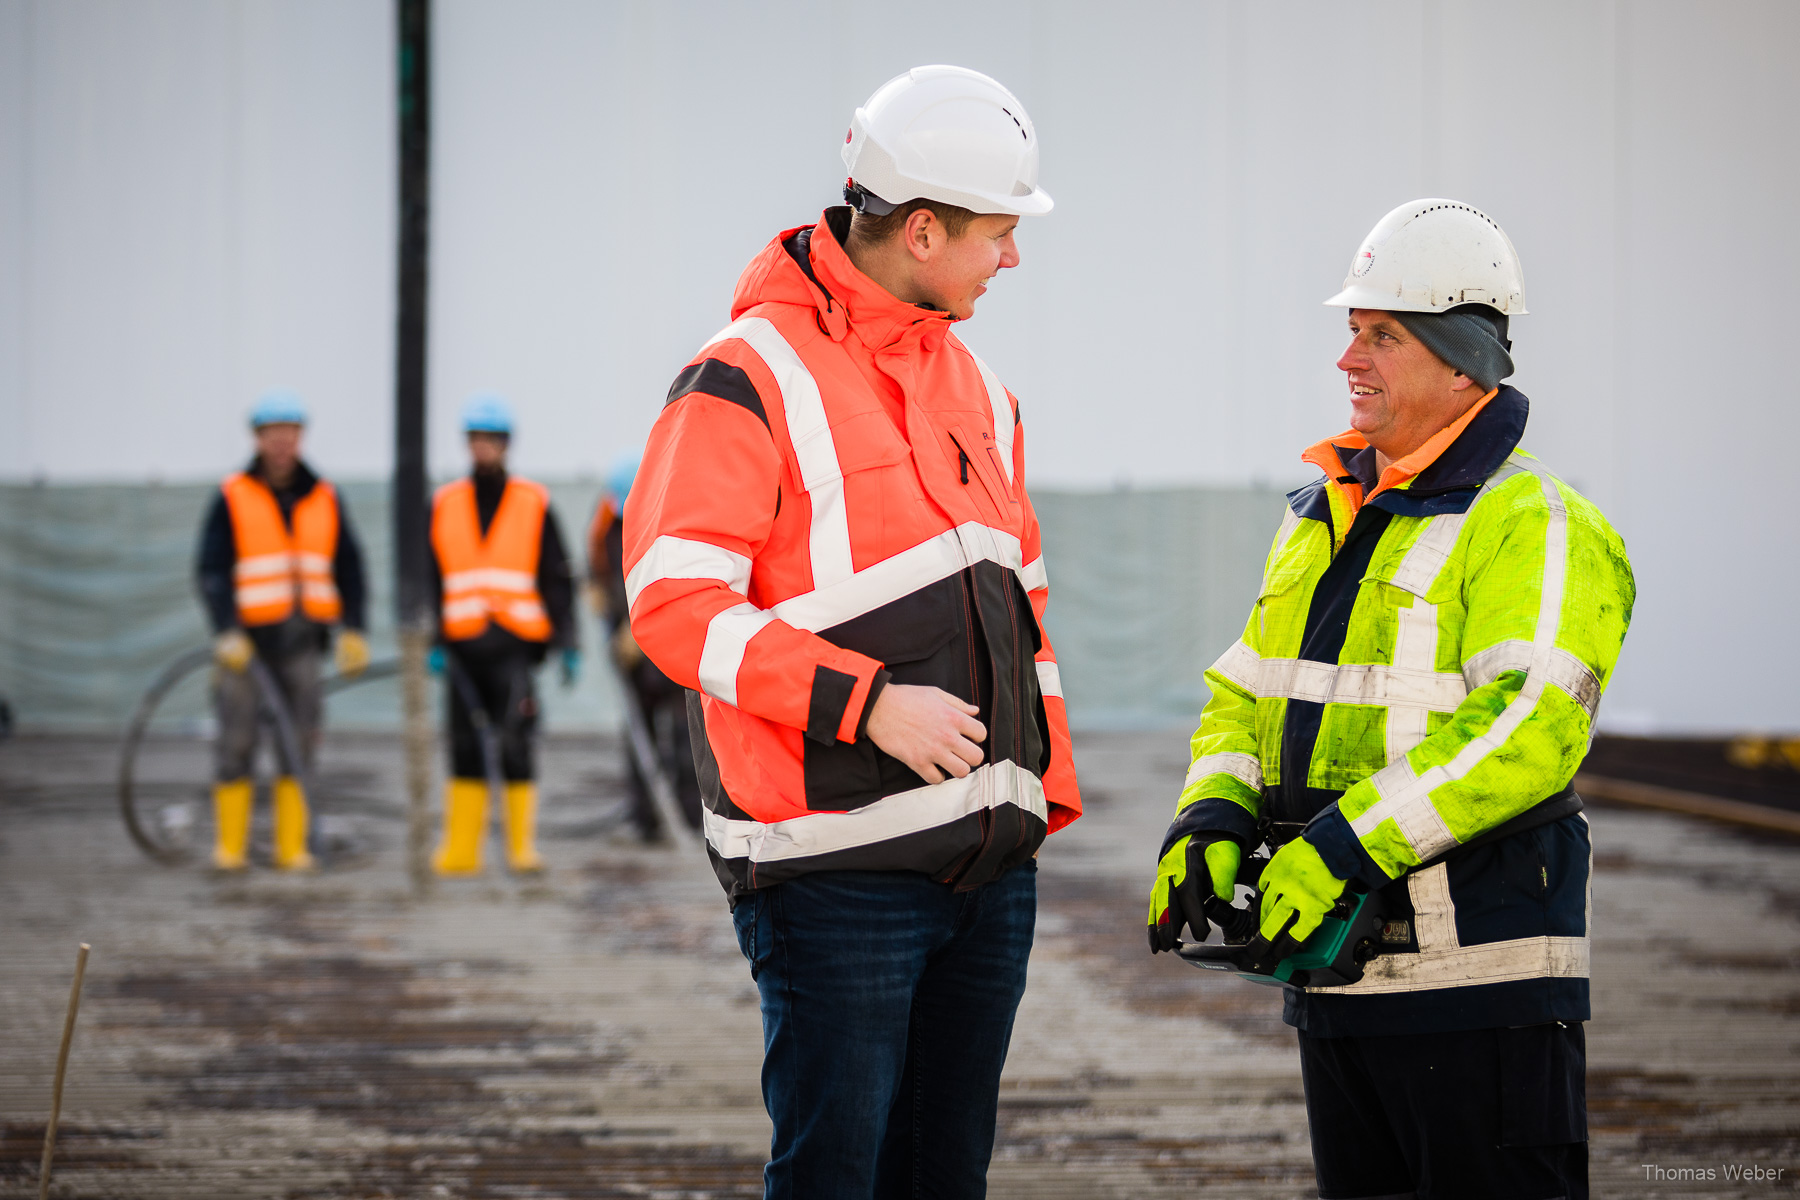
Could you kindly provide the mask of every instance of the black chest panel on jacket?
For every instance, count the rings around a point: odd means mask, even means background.
[[[1350,618],[1377,546],[1393,517],[1388,511],[1365,505],[1358,513],[1341,548],[1316,584],[1310,601],[1299,657],[1304,660],[1338,665]],[[1263,813],[1269,821],[1302,825],[1342,795],[1336,790],[1308,786],[1307,777],[1322,723],[1324,704],[1312,701],[1288,699],[1281,741],[1281,782],[1265,791]]]

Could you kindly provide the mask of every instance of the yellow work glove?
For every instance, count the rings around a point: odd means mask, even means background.
[[[217,635],[213,648],[214,659],[222,667],[234,673],[244,673],[255,651],[252,642],[243,630],[234,628]]]
[[[1315,931],[1345,889],[1346,881],[1333,875],[1313,845],[1302,837],[1289,842],[1277,851],[1260,878],[1261,902],[1259,933],[1271,943],[1281,934],[1290,917],[1298,916],[1288,933],[1297,941],[1302,941]]]
[[[1214,895],[1229,903],[1234,897],[1235,882],[1242,856],[1241,848],[1234,840],[1204,833],[1179,838],[1162,858],[1153,888],[1147,921],[1151,953],[1173,950],[1184,926],[1191,928],[1195,941],[1204,941],[1209,932],[1209,923],[1204,911],[1205,900]]]
[[[342,629],[335,644],[334,663],[339,674],[348,677],[356,677],[366,669],[370,661],[370,653],[366,637],[361,632],[350,629]]]

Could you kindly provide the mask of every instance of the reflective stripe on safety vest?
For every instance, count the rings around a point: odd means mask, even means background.
[[[239,472],[225,479],[221,485],[231,521],[236,555],[233,572],[235,602],[240,623],[249,628],[277,624],[292,617],[297,600],[304,617],[325,625],[341,619],[342,605],[333,574],[340,520],[335,491],[329,483],[320,480],[294,505],[289,526],[272,491],[261,479]]]
[[[546,642],[551,637],[551,626],[535,581],[549,496],[541,484],[510,477],[485,537],[481,531],[473,481],[465,477],[440,487],[434,499],[431,539],[442,579],[443,597],[440,619],[443,636],[450,641],[465,641],[480,636],[492,621],[525,641]]]

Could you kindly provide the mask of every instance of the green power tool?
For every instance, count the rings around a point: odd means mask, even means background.
[[[1242,860],[1237,881],[1253,889],[1246,907],[1239,908],[1214,895],[1204,903],[1207,918],[1222,930],[1223,943],[1179,942],[1177,955],[1196,966],[1208,970],[1232,972],[1251,982],[1271,986],[1342,986],[1360,981],[1366,964],[1379,954],[1387,912],[1379,894],[1367,892],[1353,881],[1316,930],[1302,941],[1288,934],[1297,913],[1273,940],[1263,937],[1257,928],[1261,897],[1255,889],[1270,858],[1260,855]]]

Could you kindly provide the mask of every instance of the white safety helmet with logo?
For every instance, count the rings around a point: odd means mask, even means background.
[[[1037,135],[1021,102],[1007,89],[986,74],[956,66],[936,65],[915,68],[883,85],[854,113],[842,155],[850,176],[845,199],[871,216],[885,215],[907,201],[923,198],[966,208],[981,214],[1040,215],[1051,211],[1053,199],[1038,186],[1039,158]]]
[[[1509,317],[1525,313],[1522,273],[1516,251],[1500,225],[1471,205],[1448,199],[1428,198],[1398,206],[1380,220],[1359,247],[1340,292],[1324,302],[1328,306],[1399,312],[1439,313],[1464,304],[1481,304]]]

